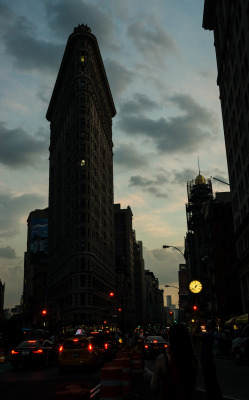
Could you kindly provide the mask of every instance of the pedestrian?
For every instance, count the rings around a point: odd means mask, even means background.
[[[155,393],[158,400],[190,400],[194,397],[196,385],[197,365],[197,360],[194,354],[191,338],[187,328],[184,324],[179,323],[179,324],[172,325],[169,331],[169,340],[167,348],[167,352],[160,354],[155,361],[155,369],[151,381],[151,390]]]
[[[201,351],[200,360],[202,367],[203,377],[206,390],[207,398],[210,400],[222,400],[222,393],[217,379],[215,362],[213,353],[214,351],[214,345],[216,338],[214,332],[215,332],[216,324],[214,320],[209,320],[206,326],[206,331],[203,335]]]

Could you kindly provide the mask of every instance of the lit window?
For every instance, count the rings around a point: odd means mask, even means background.
[[[81,58],[81,62],[84,62],[84,56],[82,54]]]
[[[85,166],[86,163],[85,160],[81,160],[81,164],[79,165],[84,166]]]

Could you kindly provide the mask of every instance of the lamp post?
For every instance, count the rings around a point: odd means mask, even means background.
[[[178,294],[179,298],[178,302],[179,308],[179,321],[185,320],[184,319],[184,304],[186,301],[185,297],[187,296],[185,294],[183,297],[183,292],[185,292],[183,285],[183,283],[186,279],[182,280],[183,274],[182,276],[183,272],[185,275],[187,272],[186,270],[185,272],[186,266],[186,259],[184,254],[178,247],[170,245],[165,245],[161,246],[165,249],[170,248],[172,248],[180,252],[182,256],[183,256],[185,261],[185,265],[183,269],[182,267],[184,266],[180,265],[179,266],[178,277],[179,283],[179,287],[169,285],[165,285],[165,287],[173,287],[177,289],[178,289]]]
[[[175,288],[179,290],[179,287],[178,287],[171,285],[165,285],[165,287],[171,287]]]
[[[165,248],[163,249],[172,248],[177,250],[181,253],[185,260],[185,257],[182,251],[177,247],[169,245],[164,245],[161,247]]]

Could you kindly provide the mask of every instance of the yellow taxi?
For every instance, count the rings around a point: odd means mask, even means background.
[[[104,353],[102,348],[100,348],[94,338],[76,335],[75,336],[67,338],[59,348],[58,357],[58,364],[60,372],[64,372],[65,369],[73,367],[86,366],[90,366],[94,367],[99,368],[103,365],[104,359]]]

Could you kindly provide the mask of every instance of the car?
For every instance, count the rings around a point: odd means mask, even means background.
[[[16,369],[20,366],[25,366],[23,365],[46,367],[51,363],[57,361],[57,353],[56,349],[54,345],[51,341],[42,339],[31,339],[29,340],[24,340],[11,351],[10,361],[14,369]]]
[[[237,363],[241,363],[245,362],[249,363],[249,325],[246,325],[244,329],[242,331],[239,337],[235,338],[232,342],[232,356],[235,362]]]
[[[101,348],[93,337],[89,337],[77,335],[66,338],[62,345],[59,347],[58,354],[58,360],[59,372],[62,373],[68,368],[84,366],[88,366],[96,368],[100,368],[104,362],[104,353],[102,348]]]
[[[161,336],[147,336],[144,341],[143,349],[143,353],[145,358],[156,358],[156,356],[166,351],[167,347],[167,341]]]
[[[106,361],[111,360],[115,358],[117,350],[117,342],[113,333],[109,332],[98,331],[94,331],[90,333],[90,336],[94,338],[97,343],[102,349],[104,353],[105,362]]]

